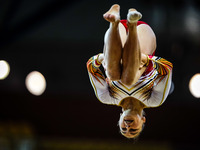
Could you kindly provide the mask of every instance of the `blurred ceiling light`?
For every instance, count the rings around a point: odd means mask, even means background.
[[[31,94],[38,96],[42,94],[43,94],[44,90],[45,92],[46,86],[46,81],[44,77],[41,73],[37,71],[32,71],[34,72],[29,73],[26,78],[25,83],[28,90]]]
[[[10,71],[10,67],[8,63],[6,61],[2,60],[0,60],[0,80],[1,80],[5,79],[8,75]]]
[[[192,95],[197,98],[200,98],[200,73],[198,73],[194,75],[190,80],[189,85],[189,89]]]
[[[199,16],[200,18],[199,13],[193,6],[188,6],[187,11],[186,9],[185,24],[186,28],[190,33],[195,34],[199,34],[200,32],[200,27],[199,27],[200,25]]]

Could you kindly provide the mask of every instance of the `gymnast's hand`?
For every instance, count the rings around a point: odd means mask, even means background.
[[[139,70],[140,69],[144,67],[147,67],[148,63],[148,55],[141,53],[141,62]]]
[[[104,59],[104,54],[99,54],[98,61],[98,62],[102,63]]]

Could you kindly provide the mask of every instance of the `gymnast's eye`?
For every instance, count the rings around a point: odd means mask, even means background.
[[[123,132],[124,131],[128,130],[126,128],[122,128]]]

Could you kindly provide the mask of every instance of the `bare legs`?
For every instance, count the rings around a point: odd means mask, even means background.
[[[104,14],[104,19],[110,22],[110,26],[105,35],[104,42],[105,42],[104,51],[104,66],[106,69],[106,73],[109,78],[114,81],[119,80],[126,85],[131,85],[137,81],[141,75],[143,73],[139,73],[139,77],[137,72],[140,72],[141,58],[141,53],[140,46],[137,29],[137,22],[141,17],[142,15],[134,9],[129,9],[128,15],[127,16],[129,33],[126,36],[126,32],[124,27],[120,27],[123,26],[119,23],[120,21],[120,16],[119,12],[120,8],[119,5],[116,5],[116,4],[111,7],[109,11]]]

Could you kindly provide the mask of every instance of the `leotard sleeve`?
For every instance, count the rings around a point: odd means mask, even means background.
[[[104,75],[100,69],[101,64],[98,60],[99,55],[95,55],[88,60],[87,64],[87,68],[91,84],[92,84],[95,94],[99,101],[106,104],[111,104],[115,105],[116,104],[116,100],[111,97],[109,93],[108,86],[106,79]]]
[[[152,92],[150,98],[148,100],[149,105],[154,106],[154,104],[158,104],[159,101],[160,105],[156,105],[155,107],[160,106],[166,99],[169,93],[170,87],[171,87],[172,75],[172,71],[173,67],[172,63],[163,58],[155,56],[154,56],[150,58],[149,59],[149,63],[152,63],[154,71],[158,72],[157,73],[157,76],[154,82],[153,89],[152,87]]]

